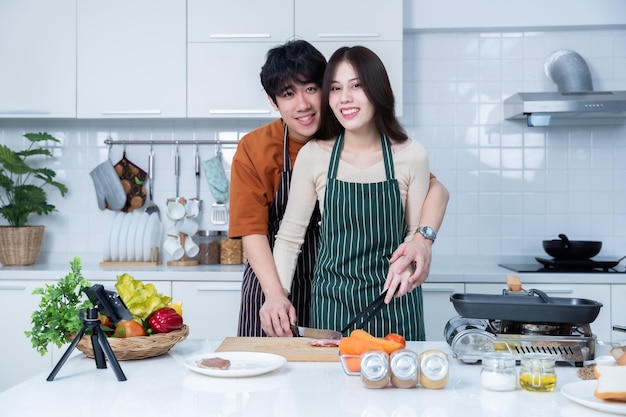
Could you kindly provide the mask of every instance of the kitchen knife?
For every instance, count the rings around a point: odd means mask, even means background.
[[[332,330],[320,329],[311,328],[299,326],[291,326],[291,329],[295,337],[306,337],[318,339],[331,339],[338,340],[342,338],[342,334],[340,332]]]

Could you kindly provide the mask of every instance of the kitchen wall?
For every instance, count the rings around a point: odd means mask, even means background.
[[[543,73],[543,61],[550,52],[559,49],[573,49],[585,58],[590,68],[595,90],[626,90],[626,28],[556,31],[457,31],[406,32],[404,42],[404,114],[402,119],[411,137],[422,142],[429,152],[432,170],[450,191],[451,197],[445,221],[434,249],[435,255],[534,255],[543,253],[540,242],[566,232],[572,239],[591,239],[604,241],[602,256],[626,255],[626,169],[622,161],[626,160],[626,126],[527,128],[523,122],[503,121],[502,100],[518,91],[556,91],[556,87]],[[47,229],[40,261],[67,261],[74,255],[99,260],[112,213],[99,210],[89,172],[108,157],[116,164],[125,150],[127,158],[146,169],[149,147],[135,145],[106,147],[104,139],[180,140],[209,139],[235,140],[266,121],[252,120],[0,120],[0,142],[18,147],[22,144],[21,135],[26,132],[47,131],[63,141],[56,149],[54,165],[60,179],[69,185],[70,193],[64,200],[51,189],[51,202],[57,206],[59,212],[41,219],[31,218],[31,224],[45,224]],[[156,157],[155,199],[163,212],[166,199],[175,195],[173,145],[154,146]],[[181,146],[181,196],[195,197],[193,158],[194,146]],[[203,176],[201,194],[206,209],[213,201]],[[202,160],[215,155],[215,145],[201,145]],[[201,228],[212,228],[205,209]],[[230,158],[235,146],[222,146],[223,153]]]

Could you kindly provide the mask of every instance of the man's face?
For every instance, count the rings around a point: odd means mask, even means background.
[[[316,84],[312,83],[306,84],[290,83],[282,92],[276,95],[277,106],[270,100],[274,106],[280,113],[283,120],[288,127],[290,136],[296,140],[304,142],[310,140],[317,129],[319,125],[319,116],[321,105],[321,88]]]

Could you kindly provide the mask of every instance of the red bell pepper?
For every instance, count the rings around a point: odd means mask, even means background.
[[[148,324],[153,331],[157,333],[166,333],[180,329],[183,325],[183,317],[171,307],[164,307],[157,310],[149,319]]]

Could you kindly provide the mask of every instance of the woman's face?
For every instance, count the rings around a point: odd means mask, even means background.
[[[374,108],[369,100],[361,83],[359,76],[351,64],[346,61],[342,61],[337,67],[330,86],[329,97],[329,104],[333,112],[338,120],[346,130],[354,130],[368,126],[374,123]]]

